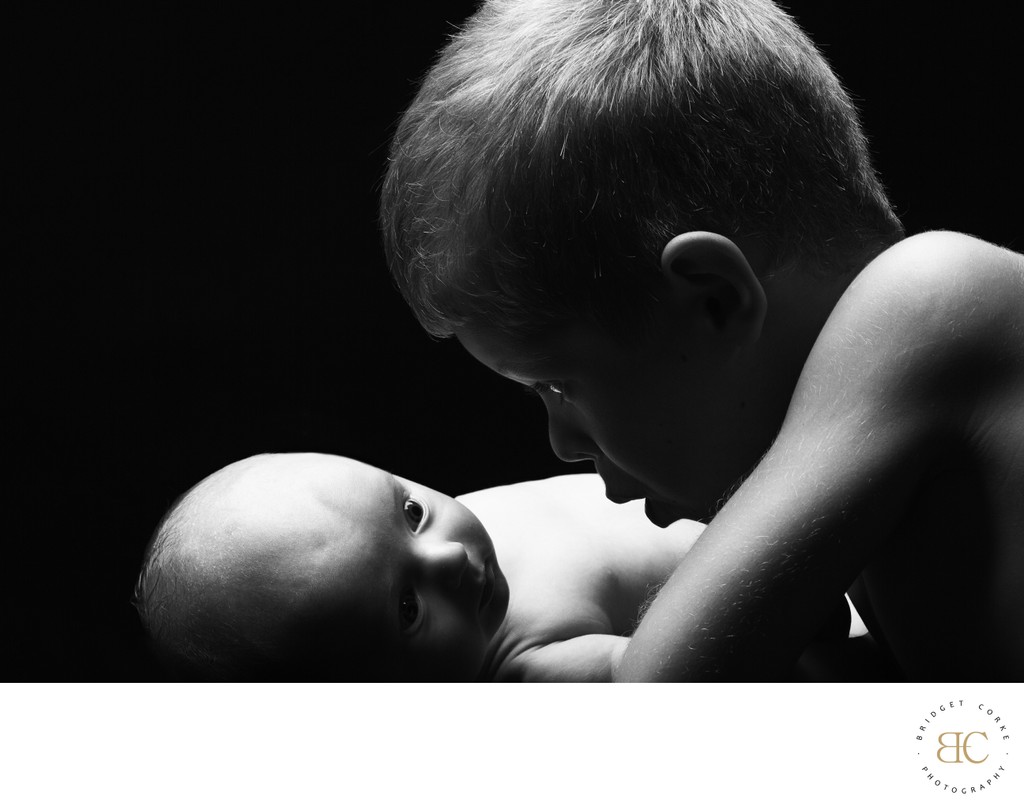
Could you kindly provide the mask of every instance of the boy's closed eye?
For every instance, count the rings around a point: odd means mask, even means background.
[[[563,401],[565,396],[564,387],[561,382],[547,381],[543,381],[527,385],[524,390],[530,394],[534,394],[543,397],[548,394],[556,397],[559,402]]]

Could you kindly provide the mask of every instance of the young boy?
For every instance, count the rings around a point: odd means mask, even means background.
[[[351,459],[321,454],[258,455],[225,467],[189,491],[162,522],[148,550],[136,594],[138,608],[159,655],[186,678],[230,679],[493,680],[607,680],[623,651],[645,601],[681,561],[704,525],[681,521],[665,532],[648,524],[640,509],[618,509],[603,499],[597,475],[573,475],[485,490],[456,499]]]
[[[1020,255],[965,235],[941,231],[906,237],[873,170],[854,106],[818,51],[788,15],[766,0],[502,0],[485,3],[442,53],[397,128],[382,196],[382,221],[389,264],[407,302],[431,335],[454,336],[482,364],[539,392],[548,410],[550,443],[559,458],[593,461],[613,502],[645,498],[648,518],[663,527],[682,517],[713,521],[658,596],[612,675],[624,679],[746,679],[783,674],[847,588],[869,628],[911,680],[1020,680],[1024,673],[1024,262]]]

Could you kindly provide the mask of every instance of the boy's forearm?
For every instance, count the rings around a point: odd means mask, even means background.
[[[898,501],[906,496],[914,478],[885,460],[859,462],[854,469],[811,463],[783,452],[767,456],[764,467],[754,474],[715,518],[655,599],[633,636],[614,675],[618,681],[776,681],[789,679],[799,656],[826,623],[836,602],[847,590],[891,528]],[[802,473],[779,473],[794,468]]]
[[[853,524],[822,525],[819,535],[787,529],[786,519],[762,531],[743,530],[742,520],[733,519],[724,511],[702,539],[657,595],[632,638],[613,674],[618,681],[790,681],[798,658],[828,620],[835,605],[864,565],[870,545],[848,540]]]
[[[715,612],[716,607],[709,604],[694,604],[692,598],[677,594],[693,585],[684,574],[665,586],[631,639],[613,673],[613,681],[673,682],[694,681],[784,681],[790,677],[803,644],[798,634],[790,630],[773,632],[764,624],[744,625],[758,609],[753,603],[747,608],[736,608],[714,620],[700,618],[701,612]]]

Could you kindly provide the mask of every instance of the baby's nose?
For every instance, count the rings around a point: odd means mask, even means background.
[[[425,556],[425,566],[428,576],[439,583],[455,588],[461,583],[462,576],[469,562],[467,550],[462,543],[455,541],[444,541],[433,543],[423,549]]]

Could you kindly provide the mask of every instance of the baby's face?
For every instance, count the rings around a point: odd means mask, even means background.
[[[397,677],[416,681],[473,679],[480,669],[489,643],[505,615],[510,595],[488,534],[474,514],[453,498],[364,464],[342,457],[312,454],[258,456],[227,468],[232,473],[226,494],[218,497],[219,507],[243,526],[249,557],[268,570],[276,604],[336,625],[341,639],[351,627],[370,628],[383,656],[397,664]]]

